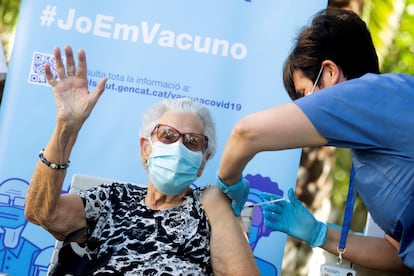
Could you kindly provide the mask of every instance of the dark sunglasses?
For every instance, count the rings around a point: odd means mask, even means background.
[[[181,133],[176,129],[170,126],[162,124],[157,124],[151,133],[151,136],[156,135],[157,139],[161,142],[165,144],[170,144],[176,142],[181,136],[183,139],[183,143],[185,147],[192,151],[203,151],[207,148],[208,144],[208,137],[202,134],[194,133]]]

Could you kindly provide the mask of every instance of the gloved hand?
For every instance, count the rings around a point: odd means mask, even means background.
[[[285,200],[270,204],[266,204],[262,206],[263,210],[264,220],[266,226],[273,230],[280,231],[285,233],[297,239],[307,242],[312,247],[317,247],[323,245],[326,241],[326,237],[327,227],[323,222],[317,221],[308,209],[295,197],[293,189],[289,189],[288,194],[289,202]],[[266,201],[280,198],[279,196],[266,193],[261,194]]]
[[[231,186],[227,186],[217,175],[217,181],[216,183],[219,188],[232,200],[232,208],[233,212],[236,216],[240,216],[242,210],[247,200],[249,192],[249,181],[241,176],[238,182]]]

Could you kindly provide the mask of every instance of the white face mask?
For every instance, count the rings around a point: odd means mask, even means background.
[[[182,192],[197,179],[197,174],[203,160],[203,155],[201,151],[196,152],[188,149],[179,141],[171,144],[165,144],[161,142],[152,143],[152,152],[147,163],[150,177],[156,189],[160,192],[167,195],[176,195]]]

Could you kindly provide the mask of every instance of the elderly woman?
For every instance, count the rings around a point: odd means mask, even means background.
[[[147,187],[119,183],[103,184],[78,194],[61,194],[62,185],[69,165],[69,157],[80,129],[104,90],[106,79],[100,81],[94,91],[89,94],[86,73],[86,60],[84,51],[80,50],[78,54],[78,67],[76,71],[72,50],[68,45],[65,50],[67,61],[65,70],[59,48],[54,51],[59,82],[53,77],[49,66],[45,66],[46,77],[53,90],[57,105],[57,117],[55,129],[36,166],[27,196],[25,214],[28,220],[43,227],[59,240],[63,240],[82,229],[88,230],[76,238],[76,242],[85,244],[86,252],[90,264],[84,274],[103,275],[115,273],[125,275],[209,275],[214,274],[249,275],[259,274],[240,220],[234,216],[228,198],[212,185],[191,190],[190,185],[201,175],[207,160],[213,156],[215,149],[215,131],[213,121],[207,108],[188,100],[166,100],[155,105],[144,117],[140,140],[142,161],[149,175]]]

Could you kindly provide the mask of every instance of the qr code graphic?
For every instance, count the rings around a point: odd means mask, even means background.
[[[55,60],[53,55],[51,54],[38,52],[34,52],[32,58],[31,66],[29,76],[28,82],[32,84],[44,85],[48,85],[48,83],[45,74],[44,66],[46,63],[50,65],[51,71],[55,79],[57,79],[58,78],[55,66]],[[61,61],[65,62],[63,56]]]

